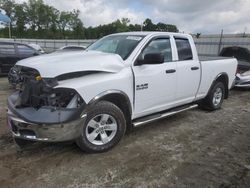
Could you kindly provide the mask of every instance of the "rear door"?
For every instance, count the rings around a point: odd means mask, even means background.
[[[158,53],[162,53],[164,56],[164,64],[148,64],[137,66],[133,66],[133,70],[135,79],[135,111],[136,117],[139,117],[170,108],[175,101],[176,85],[176,80],[177,76],[176,71],[176,62],[172,62],[172,53],[171,42],[174,42],[168,37],[153,38],[145,47],[141,54],[142,59],[146,54]]]
[[[18,61],[18,57],[16,52],[15,47],[13,43],[0,43],[0,74],[7,74],[9,72],[10,68],[14,66],[14,64]]]
[[[177,64],[177,92],[176,99],[178,103],[178,105],[183,104],[185,104],[193,101],[194,100],[199,86],[201,73],[201,66],[199,60],[195,60],[194,57],[190,43],[188,39],[189,38],[175,37],[174,37],[177,50],[178,59]]]

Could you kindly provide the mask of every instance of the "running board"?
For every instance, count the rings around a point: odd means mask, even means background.
[[[154,114],[156,115],[151,115],[135,120],[135,122],[133,122],[133,126],[136,127],[142,126],[142,125],[150,123],[155,121],[158,120],[168,117],[181,112],[193,109],[199,106],[196,104],[192,105],[182,107],[178,107],[168,111],[164,113]]]

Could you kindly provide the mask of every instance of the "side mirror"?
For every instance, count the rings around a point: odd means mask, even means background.
[[[144,59],[141,59],[137,61],[136,65],[151,64],[160,64],[164,63],[164,55],[160,53],[152,53],[150,54],[145,54]]]

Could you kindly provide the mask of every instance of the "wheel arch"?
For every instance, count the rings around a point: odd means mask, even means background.
[[[209,90],[210,91],[215,83],[219,81],[223,83],[225,87],[225,97],[223,98],[227,99],[229,95],[229,87],[228,89],[229,79],[228,74],[224,72],[223,72],[219,74],[215,77],[215,78]]]
[[[132,114],[132,106],[130,100],[128,96],[125,92],[118,90],[108,90],[99,94],[89,101],[88,106],[94,105],[95,104],[103,100],[108,101],[114,104],[122,110],[126,119],[126,125],[127,125],[126,129],[129,130],[132,128],[132,124],[131,120]]]

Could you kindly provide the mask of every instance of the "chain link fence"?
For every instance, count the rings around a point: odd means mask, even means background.
[[[91,44],[97,40],[61,40],[43,39],[0,39],[2,41],[13,41],[24,44],[36,44],[42,47],[46,52],[50,52],[55,51],[55,50],[65,46],[72,46],[70,45],[82,46],[86,47],[90,45]]]
[[[211,56],[215,56],[219,55],[223,48],[228,47],[239,47],[248,48],[246,49],[250,50],[250,35],[248,34],[218,34],[214,35],[202,35],[197,38],[196,36],[193,36],[197,49],[199,55]]]

